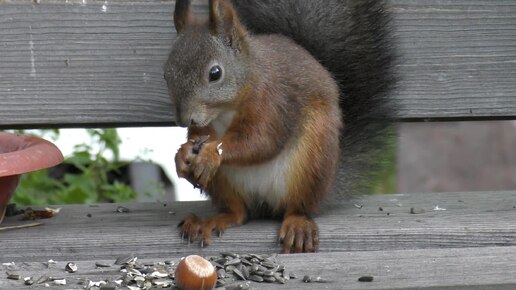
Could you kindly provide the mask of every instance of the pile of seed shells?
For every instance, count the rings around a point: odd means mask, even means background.
[[[245,254],[241,255],[234,253],[224,252],[218,257],[210,257],[209,260],[215,267],[217,274],[217,280],[216,287],[224,287],[227,289],[250,289],[250,283],[241,283],[246,281],[274,283],[278,283],[285,284],[288,280],[297,278],[296,274],[289,271],[283,264],[279,263],[276,255],[271,256],[252,254]]]
[[[37,279],[30,277],[23,277],[12,271],[7,272],[9,279],[20,280],[26,285],[43,284],[47,287],[76,284],[83,290],[141,290],[166,288],[177,289],[174,282],[174,275],[177,263],[171,260],[160,262],[140,262],[135,255],[125,255],[117,258],[113,265],[108,263],[98,262],[94,263],[96,268],[107,268],[119,266],[121,275],[112,279],[100,281],[94,281],[82,278],[74,280],[76,278],[55,277],[43,276]],[[214,267],[217,273],[217,288],[229,290],[238,289],[251,289],[252,282],[261,283],[278,283],[283,284],[292,279],[296,279],[297,275],[289,271],[285,265],[279,262],[277,255],[240,254],[224,252],[217,256],[207,257]],[[69,261],[64,268],[66,273],[75,273],[82,270],[74,263]],[[301,281],[305,282],[326,282],[322,278],[305,276]],[[45,265],[49,266],[58,264],[51,260]]]

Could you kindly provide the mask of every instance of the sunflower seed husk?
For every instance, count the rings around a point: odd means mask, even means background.
[[[375,279],[374,278],[373,276],[365,275],[367,276],[362,276],[358,278],[358,281],[361,282],[371,282]]]
[[[34,282],[32,278],[33,277],[26,277],[22,280],[24,280],[24,284],[30,286],[34,284]]]
[[[167,288],[172,286],[172,281],[163,279],[156,279],[158,280],[153,280],[152,283],[157,286],[161,288]]]
[[[129,213],[130,211],[130,209],[126,207],[120,206],[118,206],[116,210],[116,212],[121,213]]]
[[[216,283],[215,287],[218,288],[226,289],[225,288],[225,286],[228,284],[224,281],[226,280],[218,279],[216,282]]]
[[[60,285],[66,285],[67,282],[66,279],[56,279],[52,281],[55,283],[53,284]]]
[[[111,267],[112,265],[108,263],[100,262],[95,262],[95,266],[99,268],[104,268]]]
[[[239,278],[241,280],[246,280],[246,278],[243,274],[239,269],[235,268],[233,271],[233,274]]]
[[[221,256],[225,257],[238,258],[241,256],[235,253],[227,252],[221,252],[221,254],[220,252]]]
[[[36,280],[36,284],[42,284],[48,282],[50,280],[48,276],[44,275],[42,276]]]
[[[19,280],[21,279],[21,275],[17,274],[19,273],[11,272],[6,272],[7,276],[7,279],[14,280]]]
[[[252,273],[256,273],[259,269],[257,264],[253,264],[250,268],[250,272]]]
[[[245,290],[250,289],[250,285],[246,283],[242,283],[244,284],[236,284],[230,285],[225,287],[225,290]]]
[[[259,261],[263,261],[265,258],[262,256],[255,254],[248,254],[253,258],[255,258],[259,260]]]
[[[324,279],[319,276],[315,277],[307,275],[305,275],[302,281],[306,283],[314,282],[323,283],[327,282],[328,281]]]
[[[117,290],[118,288],[118,286],[117,285],[112,283],[107,283],[109,284],[105,284],[99,287],[99,290]]]
[[[230,266],[225,267],[226,273],[233,273],[236,268],[236,266],[232,265],[228,265]]]
[[[249,270],[247,266],[242,265],[238,268],[242,273],[243,275],[246,279],[249,278],[250,275]]]
[[[283,269],[283,278],[287,280],[287,281],[290,280],[291,276],[289,271],[285,269],[284,271]]]
[[[67,263],[65,267],[65,271],[69,273],[73,273],[77,272],[78,268],[76,264],[72,262],[68,262],[70,263]]]
[[[225,265],[223,266],[236,265],[237,265],[241,263],[241,260],[238,258],[234,258],[234,259],[229,260],[223,264]]]
[[[262,282],[264,281],[263,277],[256,275],[251,275],[249,278],[249,280],[256,282]]]
[[[276,280],[278,282],[281,284],[285,284],[287,280],[283,277],[282,278],[282,274],[278,272],[275,272],[273,276]]]
[[[264,261],[260,264],[263,266],[267,268],[274,268],[276,265],[276,263],[268,261]]]
[[[226,273],[224,269],[221,269],[217,270],[217,277],[220,279],[222,279],[226,277]]]
[[[137,258],[132,254],[128,255],[120,256],[116,259],[115,264],[116,265],[125,265],[130,264],[136,262]]]

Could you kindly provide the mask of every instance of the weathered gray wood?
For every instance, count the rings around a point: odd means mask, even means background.
[[[173,112],[162,77],[162,66],[175,37],[171,19],[173,2],[168,1],[53,1],[41,0],[39,5],[31,1],[0,1],[0,127],[77,126],[141,125],[168,124],[173,123]],[[401,106],[399,117],[404,119],[435,118],[515,118],[516,111],[516,2],[509,0],[442,1],[404,0],[392,0],[401,58],[399,69],[402,79],[398,96]],[[207,8],[204,4],[195,6],[195,11],[200,13]]]
[[[253,289],[277,289],[281,290],[298,289],[410,289],[418,288],[433,289],[446,289],[451,286],[455,289],[514,289],[516,285],[516,277],[514,273],[516,247],[488,247],[482,248],[388,251],[377,252],[371,251],[329,253],[294,255],[280,255],[279,260],[289,269],[301,277],[289,281],[285,284],[263,284],[252,283]],[[0,276],[0,289],[80,289],[77,283],[77,278],[89,279],[93,281],[108,279],[112,280],[120,277],[119,267],[115,266],[107,269],[95,269],[94,263],[100,261],[113,264],[114,259],[102,260],[86,259],[75,262],[80,270],[74,274],[64,273],[65,264],[69,261],[60,261],[49,269],[40,262],[18,263],[18,273],[24,277],[32,276],[36,279],[44,274],[49,276],[67,278],[68,285],[46,287],[42,284],[33,286],[23,286],[21,281],[8,280]],[[319,276],[329,281],[323,284],[303,283],[301,278],[305,275]],[[179,261],[181,255],[175,254],[162,259],[144,259],[143,262],[157,262],[167,260]],[[358,282],[358,278],[364,275],[372,275],[374,279],[372,283],[364,283]]]
[[[327,209],[317,219],[321,234],[321,248],[319,254],[282,256],[285,263],[300,274],[306,274],[302,269],[312,264],[310,273],[332,279],[337,284],[328,284],[330,289],[365,289],[467,285],[516,284],[516,276],[511,274],[516,264],[516,192],[507,192],[483,192],[370,196],[358,197],[351,202]],[[214,238],[213,244],[206,248],[201,248],[196,244],[188,245],[181,240],[175,227],[185,213],[191,211],[203,214],[212,212],[210,205],[204,201],[166,204],[130,204],[131,213],[114,213],[117,205],[105,204],[94,206],[65,206],[56,217],[44,221],[44,226],[0,233],[0,263],[13,261],[18,264],[29,263],[24,271],[39,274],[45,271],[39,263],[52,259],[64,263],[70,261],[79,262],[87,269],[91,269],[94,260],[112,260],[119,254],[133,253],[142,259],[149,259],[157,261],[184,256],[188,254],[215,255],[222,251],[265,253],[277,253],[276,232],[280,223],[275,221],[252,221],[246,225],[230,229],[220,238]],[[358,276],[369,274],[377,277],[375,284],[356,284]],[[315,286],[298,283],[280,289],[308,289]],[[15,218],[8,218],[2,226],[20,224]],[[411,215],[410,208],[425,209],[424,213]],[[80,275],[103,276],[96,272],[88,270]],[[7,281],[0,274],[0,286],[15,282]]]

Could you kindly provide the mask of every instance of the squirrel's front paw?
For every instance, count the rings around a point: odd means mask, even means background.
[[[199,240],[202,248],[210,244],[212,233],[215,232],[221,236],[225,229],[230,226],[242,223],[243,218],[236,214],[220,214],[204,219],[200,218],[194,214],[190,213],[179,223],[178,228],[183,239],[187,239],[189,243]]]
[[[189,141],[181,146],[175,156],[176,172],[180,178],[184,178],[195,185],[193,178],[191,165],[196,155],[194,152],[195,145],[193,141]]]
[[[218,142],[209,142],[204,144],[197,155],[195,156],[190,165],[192,177],[196,184],[203,189],[206,189],[209,183],[217,172],[221,164],[222,158],[218,148]]]
[[[314,252],[318,250],[319,243],[318,228],[316,223],[309,217],[302,215],[290,215],[285,217],[281,226],[279,233],[279,238],[283,245],[282,253],[291,253],[289,252],[301,253]]]

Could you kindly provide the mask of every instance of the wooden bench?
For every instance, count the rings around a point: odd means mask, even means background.
[[[52,0],[28,1],[0,1],[0,128],[147,126],[173,126],[174,115],[162,75],[162,66],[175,36],[172,21],[173,1],[136,1]],[[297,279],[284,284],[251,284],[260,289],[337,289],[428,288],[441,290],[455,285],[461,289],[512,288],[516,287],[516,191],[425,194],[420,193],[355,197],[353,201],[331,209],[317,218],[321,233],[321,253],[278,256],[284,264],[299,275],[321,276],[330,282],[324,284],[306,284]],[[422,0],[391,0],[402,63],[398,67],[402,77],[397,97],[401,106],[399,121],[478,120],[516,119],[516,2],[510,0],[426,1]],[[44,222],[44,226],[0,233],[0,263],[15,262],[17,270],[22,276],[50,275],[67,277],[68,286],[53,286],[49,289],[81,289],[73,280],[78,277],[92,279],[112,279],[118,275],[118,268],[95,269],[94,261],[113,261],[119,255],[133,253],[141,259],[156,261],[179,258],[188,254],[215,255],[223,251],[270,254],[280,251],[276,241],[277,221],[253,221],[244,226],[229,230],[209,247],[188,246],[179,237],[175,226],[186,212],[213,212],[208,202],[180,202],[168,204],[129,204],[130,213],[115,213],[116,204],[64,206],[57,216]],[[0,289],[46,289],[43,284],[23,287],[22,282],[7,279],[3,272],[9,266],[0,264]],[[77,263],[80,270],[74,274],[64,273],[64,264],[71,261]],[[370,283],[357,282],[358,277],[371,274],[375,280]],[[58,261],[58,265],[48,268],[42,264],[50,259]],[[206,4],[196,4],[195,12],[206,12]],[[20,221],[9,217],[4,225],[18,225]],[[411,208],[424,209],[421,214],[411,214]]]

